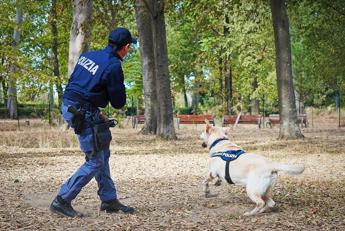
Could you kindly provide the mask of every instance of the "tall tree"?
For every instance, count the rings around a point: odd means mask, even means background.
[[[8,88],[7,96],[8,98],[7,103],[7,107],[9,111],[10,118],[14,119],[18,117],[17,100],[16,76],[17,68],[16,63],[14,62],[13,62],[10,67],[10,78]],[[12,45],[14,49],[15,50],[20,41],[20,31],[19,29],[23,23],[23,14],[22,9],[20,5],[17,5],[16,14],[16,23],[17,25],[14,30],[13,37],[13,45]]]
[[[280,120],[280,128],[279,139],[290,139],[303,138],[303,136],[297,122],[297,114],[295,100],[294,88],[292,76],[291,57],[291,47],[289,29],[289,23],[285,5],[285,0],[271,0],[271,6],[276,52],[276,70],[278,89]]]
[[[172,139],[176,138],[173,120],[173,113],[171,91],[171,87],[169,75],[168,64],[168,58],[166,36],[166,32],[164,10],[164,0],[153,0],[153,33],[155,57],[156,79],[157,97],[159,100],[159,106],[157,128],[157,132],[161,137]]]
[[[256,115],[260,113],[259,110],[259,101],[257,97],[253,98],[252,101],[250,110],[251,114],[252,114]],[[258,88],[258,81],[257,76],[254,76],[252,84],[253,92]]]
[[[56,0],[52,0],[52,3],[50,11],[50,18],[51,36],[52,40],[51,41],[52,55],[52,59],[53,69],[55,80],[55,85],[57,90],[58,96],[58,105],[61,105],[62,101],[62,97],[63,91],[61,83],[62,83],[62,80],[60,76],[59,66],[58,51],[58,34],[57,19],[58,21],[57,12],[57,2]]]
[[[146,2],[140,0],[136,0],[135,5],[137,28],[138,26],[139,39],[143,72],[144,103],[145,105],[145,124],[143,130],[143,134],[156,134],[157,128],[158,102],[156,88],[155,63],[153,39],[153,30],[152,26],[151,13],[148,9],[152,9],[152,6],[145,5]]]
[[[70,36],[69,51],[68,73],[68,77],[70,75],[73,69],[80,54],[85,51],[89,50],[91,35],[92,24],[92,20],[93,0],[74,0],[74,10],[73,19]]]
[[[224,84],[226,92],[225,93],[226,107],[226,111],[228,115],[230,115],[232,111],[232,99],[233,95],[232,90],[233,86],[232,79],[232,71],[230,61],[230,55],[226,55],[224,58],[224,64],[225,84]],[[224,36],[226,39],[229,35],[230,31],[229,25],[230,21],[228,13],[228,6],[227,1],[223,1],[224,9]]]
[[[149,116],[150,120],[149,124],[145,126],[146,132],[153,133],[167,139],[175,139],[176,137],[173,121],[173,115],[172,102],[168,64],[168,59],[166,37],[165,19],[164,14],[164,1],[156,0],[149,0],[145,1],[136,1],[136,8],[139,36],[142,37],[147,32],[147,39],[141,37],[141,41],[140,45],[146,48],[141,48],[143,58],[143,65],[144,77],[146,74],[148,78],[155,78],[146,83],[144,78],[144,88],[155,85],[155,88],[151,89],[156,92],[149,95],[150,99],[156,97],[153,101],[149,102],[145,98],[145,103],[149,103],[148,108],[145,107],[145,115],[151,113]],[[145,61],[150,62],[150,65],[154,65],[153,73],[148,73],[153,70],[147,67],[149,67]],[[151,108],[156,103],[157,110]],[[141,20],[151,23],[145,25]],[[143,91],[147,94],[150,90],[147,89]],[[152,50],[154,59],[152,61]],[[155,122],[151,118],[156,118]],[[143,54],[145,51],[149,54]],[[150,27],[149,29],[142,27]],[[156,126],[152,124],[156,122]],[[150,35],[150,30],[152,34]]]
[[[7,82],[5,78],[6,75],[2,73],[0,75],[0,82],[1,86],[0,86],[2,90],[0,98],[3,99],[0,102],[3,102],[7,107]],[[5,58],[3,56],[1,59],[1,66],[5,65],[4,64],[4,62]],[[2,70],[2,72],[5,72],[5,70]]]

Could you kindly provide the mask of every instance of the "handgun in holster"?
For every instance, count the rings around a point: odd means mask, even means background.
[[[117,123],[117,121],[113,119],[107,119],[103,121],[104,122],[93,124],[91,125],[93,133],[93,139],[94,146],[93,155],[94,155],[99,151],[108,146],[111,140],[111,133],[109,129],[111,127],[115,127]]]
[[[80,109],[77,109],[73,106],[69,105],[67,109],[67,111],[73,114],[72,121],[72,126],[74,129],[75,134],[80,134],[84,131],[85,127],[85,112]]]

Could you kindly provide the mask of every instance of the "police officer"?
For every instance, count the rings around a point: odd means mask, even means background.
[[[100,113],[98,107],[105,107],[109,101],[114,108],[120,108],[124,106],[126,102],[126,95],[124,83],[124,79],[121,62],[128,52],[132,43],[136,43],[136,39],[132,38],[131,34],[126,28],[117,28],[110,33],[108,44],[104,49],[82,53],[78,61],[66,87],[63,97],[62,112],[64,118],[70,126],[74,128],[77,134],[81,150],[86,154],[86,161],[61,187],[56,197],[50,205],[50,210],[55,213],[70,217],[80,217],[83,215],[72,208],[71,203],[76,197],[85,185],[87,185],[94,176],[98,184],[98,192],[101,202],[100,210],[111,213],[121,211],[125,213],[133,213],[134,209],[119,202],[115,185],[110,175],[109,162],[110,151],[109,146],[112,138],[109,128],[103,129],[99,134],[95,134],[94,125],[103,123],[106,118]],[[79,111],[78,118],[69,109],[71,107]],[[95,150],[95,135],[99,138],[98,148]]]

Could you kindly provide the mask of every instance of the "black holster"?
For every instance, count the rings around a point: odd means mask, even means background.
[[[80,109],[77,109],[70,105],[69,105],[67,109],[67,111],[73,114],[72,121],[72,126],[74,130],[75,134],[80,134],[84,131],[85,127],[85,112]]]
[[[109,128],[111,127],[115,127],[116,123],[115,120],[107,120],[101,123],[93,124],[92,123],[93,141],[93,145],[94,147],[93,154],[95,154],[101,150],[105,148],[109,147],[112,136]]]

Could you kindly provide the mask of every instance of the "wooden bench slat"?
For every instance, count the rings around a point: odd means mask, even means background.
[[[176,114],[177,121],[177,125],[179,128],[179,124],[203,124],[205,123],[205,119],[207,119],[209,122],[214,124],[214,119],[212,115],[207,115],[209,114],[203,115],[192,115],[178,114],[177,116]],[[132,125],[134,129],[137,125],[137,124],[141,124],[145,123],[145,116],[143,115],[134,115],[136,116],[132,116]]]
[[[271,114],[270,116],[269,114],[268,120],[269,122],[271,127],[272,127],[271,125],[274,124],[280,124],[280,115],[278,114]],[[300,114],[298,115],[297,116],[297,120],[298,124],[303,125],[305,126],[303,127],[308,127],[308,123],[307,116],[306,114]]]
[[[259,115],[240,115],[240,117],[238,123],[247,124],[258,124],[260,120],[261,116]],[[223,126],[227,124],[233,124],[235,123],[238,116],[239,115],[224,115],[222,120],[222,124]]]
[[[192,115],[178,114],[176,115],[177,121],[177,126],[179,129],[179,125],[182,124],[203,124],[205,123],[205,119],[207,119],[209,122],[214,124],[214,118],[213,116],[208,114],[202,115]]]

